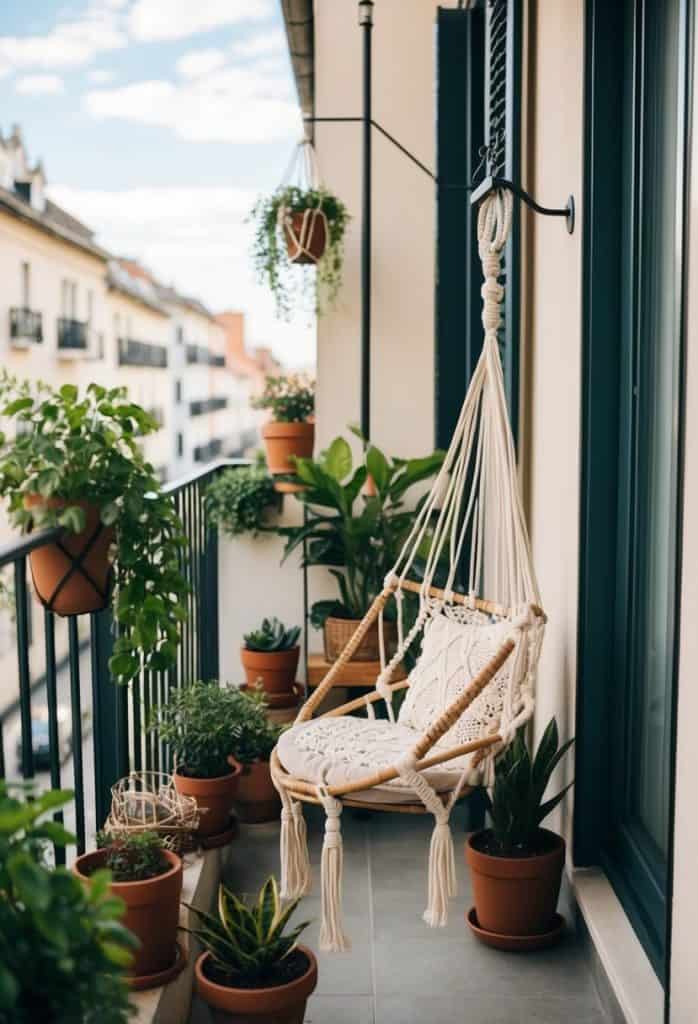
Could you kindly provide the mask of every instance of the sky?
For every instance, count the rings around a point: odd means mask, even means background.
[[[117,254],[138,258],[164,281],[200,298],[214,310],[243,309],[246,313],[248,344],[271,344],[276,354],[292,367],[314,361],[314,329],[302,314],[290,324],[276,320],[268,290],[256,283],[249,253],[252,227],[244,222],[258,194],[272,191],[282,177],[302,131],[278,0],[0,0],[0,129],[7,135],[13,123],[20,124],[31,159],[42,158],[52,198],[96,231],[100,243]]]

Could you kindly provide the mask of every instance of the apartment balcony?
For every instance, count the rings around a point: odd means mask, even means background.
[[[19,349],[43,342],[42,314],[27,307],[11,307],[9,313],[10,335],[10,341],[12,348]]]
[[[132,339],[120,338],[118,342],[118,362],[120,366],[140,366],[156,368],[166,368],[168,364],[168,351],[166,346]]]
[[[89,345],[89,326],[87,322],[62,317],[57,320],[57,337],[58,351],[60,356],[70,357],[74,355],[82,355],[87,353]]]
[[[186,349],[186,360],[187,364],[207,365],[217,367],[224,367],[226,364],[224,355],[213,353],[208,347],[195,344],[187,344]]]
[[[223,396],[218,396],[205,399],[192,401],[189,406],[190,416],[193,417],[222,410],[228,407],[229,401],[227,397]]]

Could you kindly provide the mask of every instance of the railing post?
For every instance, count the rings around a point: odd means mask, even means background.
[[[219,576],[218,566],[219,548],[217,527],[212,527],[205,516],[205,543],[200,576],[202,583],[202,618],[200,634],[202,675],[204,679],[218,679],[220,670],[219,659]]]
[[[113,645],[111,612],[106,610],[91,615],[91,651],[95,788],[97,828],[101,828],[108,817],[111,804],[111,787],[120,778],[129,772],[128,716],[128,687],[113,683],[108,665]]]

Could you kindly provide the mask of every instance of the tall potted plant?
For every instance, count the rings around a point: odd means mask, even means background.
[[[317,459],[297,458],[296,474],[306,488],[298,497],[308,507],[304,525],[277,528],[286,539],[284,558],[305,544],[305,566],[327,566],[337,584],[338,598],[314,603],[311,610],[311,624],[324,630],[325,652],[328,660],[335,660],[354,632],[358,623],[383,587],[385,575],[393,566],[415,513],[405,503],[406,496],[414,485],[433,476],[441,466],[444,455],[440,450],[423,458],[407,460],[386,457],[376,446],[369,446],[362,461],[355,467],[350,445],[340,436]],[[357,660],[378,660],[377,624],[369,631],[353,657]],[[369,474],[373,482],[373,493],[362,493]]]
[[[154,710],[148,729],[159,736],[160,741],[169,745],[175,760],[174,784],[177,792],[194,798],[201,813],[198,834],[207,846],[224,845],[232,836],[231,812],[238,785],[241,767],[227,763],[233,748],[233,733],[239,722],[241,696],[235,688],[221,686],[216,680],[192,682],[172,692],[167,702]]]
[[[82,394],[70,383],[55,390],[42,383],[22,382],[4,372],[0,377],[0,414],[16,424],[13,436],[0,435],[0,497],[7,499],[10,524],[24,531],[51,526],[63,527],[65,535],[32,551],[30,560],[35,589],[43,603],[61,616],[99,610],[111,602],[114,618],[120,627],[110,662],[112,676],[126,683],[143,668],[159,672],[173,665],[186,612],[183,599],[188,587],[179,565],[185,537],[172,499],[163,493],[153,468],[145,459],[137,439],[157,429],[157,423],[141,408],[129,400],[125,388],[108,389],[91,383]]]
[[[270,288],[275,301],[277,315],[288,320],[299,293],[303,305],[318,313],[335,301],[342,279],[344,237],[349,218],[345,205],[334,195],[323,187],[286,185],[277,189],[269,196],[260,198],[253,208],[251,216],[255,224],[253,259],[259,280]],[[294,264],[316,265],[317,272],[314,278],[299,282],[293,272]]]
[[[307,1000],[317,986],[317,964],[315,955],[306,947],[297,943],[308,922],[304,922],[287,932],[289,921],[299,902],[298,898],[282,906],[276,881],[272,876],[265,884],[256,899],[248,905],[222,884],[219,891],[217,914],[212,915],[190,907],[199,919],[199,927],[192,930],[205,950],[195,964],[196,987],[200,995],[218,1015],[217,1021],[244,1024],[258,1020],[262,1024],[303,1024]]]
[[[66,867],[49,868],[45,849],[52,843],[61,848],[76,841],[57,821],[44,818],[71,800],[72,792],[54,790],[27,801],[14,796],[6,784],[0,781],[0,1020],[11,1022],[80,1022],[84,1024],[126,1024],[132,1017],[124,971],[130,965],[137,940],[120,922],[125,906],[109,892],[109,871],[96,872],[84,886]]]
[[[563,921],[555,916],[565,858],[565,843],[562,837],[540,826],[562,799],[573,783],[545,801],[544,795],[553,772],[572,744],[572,739],[560,746],[556,721],[554,717],[545,730],[534,757],[530,755],[522,729],[497,762],[492,796],[486,796],[492,826],[473,834],[467,840],[466,853],[471,875],[475,904],[467,919],[471,928],[485,943],[507,949],[536,948],[553,942],[561,932]]]
[[[242,664],[245,671],[248,687],[261,686],[271,704],[295,697],[294,687],[300,652],[299,643],[300,627],[296,626],[288,629],[275,617],[263,619],[260,627],[245,635],[241,655]]]
[[[275,480],[275,489],[280,492],[296,492],[303,488],[296,482],[284,478],[294,474],[294,459],[312,457],[314,441],[314,383],[303,377],[293,376],[267,377],[263,393],[251,401],[255,408],[267,410],[271,413],[271,420],[263,427],[262,434],[264,439],[269,470],[273,476],[283,478]]]
[[[105,868],[111,873],[110,893],[124,902],[126,908],[123,923],[140,942],[129,973],[131,987],[138,990],[164,985],[184,967],[184,959],[176,944],[183,873],[181,857],[166,848],[162,839],[154,833],[145,831],[129,833],[99,833],[97,837],[98,849],[79,856],[74,865],[74,873],[84,882]]]
[[[257,689],[246,691],[238,690],[238,719],[232,731],[230,764],[240,766],[241,770],[235,801],[236,809],[242,821],[249,823],[260,823],[278,818],[281,806],[279,797],[271,779],[270,757],[283,728],[267,719],[267,704],[264,694]]]

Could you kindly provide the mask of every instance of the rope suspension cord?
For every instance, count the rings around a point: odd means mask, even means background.
[[[317,206],[304,208],[298,223],[298,216],[284,206],[279,207],[278,222],[291,245],[288,258],[294,263],[316,263],[317,259],[313,247],[313,241],[320,239],[327,239],[329,235],[329,226],[326,215],[322,207],[322,198],[318,197]],[[298,143],[282,180],[281,187],[294,185],[301,189],[318,191],[320,186],[319,168],[314,147],[309,139],[303,138]]]

